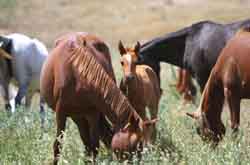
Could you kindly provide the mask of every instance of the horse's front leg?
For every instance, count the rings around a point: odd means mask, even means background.
[[[56,139],[54,143],[54,165],[56,165],[58,162],[60,154],[60,149],[62,146],[62,145],[59,139],[62,139],[63,137],[63,131],[65,130],[66,122],[66,117],[65,113],[64,113],[62,108],[59,106],[61,106],[59,102],[56,107],[56,118],[57,128]]]
[[[5,82],[4,84],[3,82],[3,95],[5,103],[5,108],[8,113],[12,112],[11,111],[11,106],[9,100],[9,87],[8,89],[9,85],[9,82]]]
[[[90,127],[89,130],[90,136],[90,140],[91,144],[90,145],[90,149],[93,155],[92,154],[93,158],[93,162],[95,163],[95,160],[98,153],[99,145],[100,129],[99,124],[100,114],[96,115],[91,116],[93,117],[88,118],[88,122]]]
[[[45,118],[45,101],[42,97],[41,95],[40,98],[40,115],[41,123],[41,127],[44,128]]]
[[[72,119],[76,124],[78,128],[80,135],[81,138],[83,143],[85,146],[87,155],[90,155],[90,146],[91,144],[89,130],[89,126],[87,120],[86,120],[83,118],[72,118]]]
[[[16,106],[20,106],[21,104],[22,98],[26,95],[28,87],[28,83],[24,83],[20,84],[17,95],[15,98],[15,104]]]
[[[232,128],[234,133],[238,131],[238,129],[240,122],[240,98],[238,94],[227,88],[224,88],[224,93],[226,100],[227,100],[230,112],[231,128]]]

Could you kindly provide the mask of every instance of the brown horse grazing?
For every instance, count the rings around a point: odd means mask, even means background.
[[[136,140],[135,147],[143,140],[144,123],[140,117],[129,103],[127,99],[115,84],[113,71],[110,59],[109,50],[105,43],[98,38],[87,33],[81,33],[79,32],[66,35],[57,40],[55,47],[50,54],[45,63],[42,70],[41,81],[41,93],[48,105],[56,112],[57,132],[57,137],[54,144],[54,164],[57,164],[60,151],[61,142],[57,139],[62,136],[62,131],[64,131],[67,117],[71,117],[78,127],[81,138],[86,147],[86,151],[95,158],[98,152],[99,143],[99,139],[105,140],[107,145],[111,145],[112,134],[109,123],[105,119],[105,115],[111,121],[118,131],[130,122],[130,120],[136,121],[136,125],[131,125],[138,128],[135,133],[136,137],[131,140]],[[130,140],[131,138],[126,139]]]
[[[161,92],[157,76],[153,70],[149,66],[145,65],[136,65],[138,58],[138,54],[140,50],[140,44],[138,41],[134,48],[125,48],[120,40],[118,47],[121,55],[121,60],[120,60],[123,70],[123,77],[120,84],[120,88],[127,96],[130,102],[144,121],[147,120],[146,115],[146,107],[148,107],[151,119],[157,119],[159,101],[161,96]],[[153,129],[152,140],[154,141],[156,138],[156,130],[155,125]],[[151,141],[150,135],[147,135],[146,143]]]
[[[214,141],[216,145],[220,140],[221,140],[225,133],[225,128],[221,120],[221,116],[224,100],[225,98],[228,103],[230,111],[231,127],[235,133],[237,132],[240,122],[240,102],[242,98],[250,99],[250,64],[250,29],[246,29],[240,31],[228,42],[226,46],[222,51],[210,75],[204,91],[202,97],[200,105],[198,111],[191,113],[186,113],[190,116],[198,120],[200,125],[197,130],[201,134],[203,138]]]
[[[178,71],[178,78],[176,86],[177,91],[182,95],[183,95],[183,97],[185,101],[185,103],[188,102],[194,102],[194,98],[196,94],[196,89],[192,81],[190,73],[186,69],[178,68],[177,73]]]

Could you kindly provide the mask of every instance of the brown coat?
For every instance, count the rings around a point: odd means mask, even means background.
[[[225,98],[229,105],[231,120],[231,127],[234,131],[237,131],[240,123],[240,100],[243,98],[250,99],[250,33],[250,29],[246,29],[240,31],[228,42],[226,46],[222,51],[210,75],[207,83],[203,92],[201,101],[200,106],[197,112],[188,115],[200,120],[200,125],[199,129],[201,134],[206,137],[216,142],[220,141],[225,132],[225,128],[221,120],[222,106],[223,108],[224,100]]]
[[[99,144],[99,138],[111,137],[108,132],[103,132],[103,130],[108,130],[110,127],[103,115],[107,116],[115,127],[122,128],[130,122],[130,120],[136,121],[134,127],[139,128],[133,133],[140,134],[143,130],[143,122],[140,117],[129,103],[127,99],[122,93],[116,85],[109,54],[108,48],[105,43],[96,37],[87,33],[81,33],[71,33],[60,38],[56,43],[56,47],[52,50],[43,67],[41,78],[41,93],[48,104],[56,113],[57,129],[57,135],[58,139],[62,135],[62,131],[64,131],[67,117],[71,117],[78,127],[82,140],[86,146],[86,150],[90,153],[93,153],[93,158],[95,158]],[[56,138],[54,145],[54,163],[56,164],[58,160],[60,142]],[[140,143],[140,139],[136,140]],[[131,129],[127,131],[130,133]],[[138,135],[138,138],[142,137]]]

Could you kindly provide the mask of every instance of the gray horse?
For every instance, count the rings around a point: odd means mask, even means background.
[[[18,86],[18,90],[17,94],[15,98],[15,104],[20,105],[23,97],[26,96],[26,105],[29,105],[32,96],[34,92],[39,91],[40,83],[40,74],[43,63],[48,55],[47,48],[41,42],[36,39],[32,39],[22,34],[12,34],[5,36],[0,36],[0,53],[5,54],[4,58],[0,59],[0,83],[4,89],[3,96],[5,100],[5,108],[10,111],[11,107],[9,101],[9,93],[8,89],[9,83],[12,78],[16,81]],[[40,101],[40,111],[41,115],[44,116],[44,107],[43,98]],[[42,125],[44,121],[44,119],[42,116]],[[30,91],[29,93],[27,92],[28,88]]]
[[[250,26],[250,20],[245,20],[227,24],[219,24],[211,21],[207,21],[199,22],[188,27],[182,29],[176,32],[170,33],[164,36],[156,38],[142,45],[140,52],[140,56],[138,64],[146,64],[152,67],[157,74],[159,79],[160,67],[159,63],[164,62],[175,65],[180,67],[185,68],[190,71],[197,81],[202,91],[206,83],[211,70],[214,65],[215,64],[220,52],[224,47],[228,40],[241,28]]]

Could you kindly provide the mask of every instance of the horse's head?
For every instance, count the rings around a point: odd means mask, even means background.
[[[121,59],[120,61],[123,69],[124,79],[125,82],[128,82],[134,79],[135,77],[135,70],[136,64],[138,60],[138,55],[140,48],[140,44],[138,41],[137,44],[133,47],[135,48],[125,48],[120,40],[118,47],[121,55]]]
[[[211,119],[209,119],[206,113],[199,110],[192,113],[187,112],[186,114],[192,118],[196,120],[197,124],[196,130],[198,134],[199,134],[203,141],[211,141],[215,143],[216,144],[220,141],[225,134],[225,127],[221,120],[215,120],[213,120],[217,122],[211,122]],[[214,116],[214,119],[218,118],[215,116]]]
[[[131,154],[134,152],[140,152],[142,149],[145,138],[148,138],[144,136],[146,135],[147,137],[147,132],[151,129],[154,124],[156,123],[157,119],[142,121],[139,120],[141,119],[136,119],[132,116],[130,116],[128,122],[125,127],[118,131],[113,137],[111,147],[112,145],[112,149],[116,155],[119,160],[124,160],[130,158]]]

